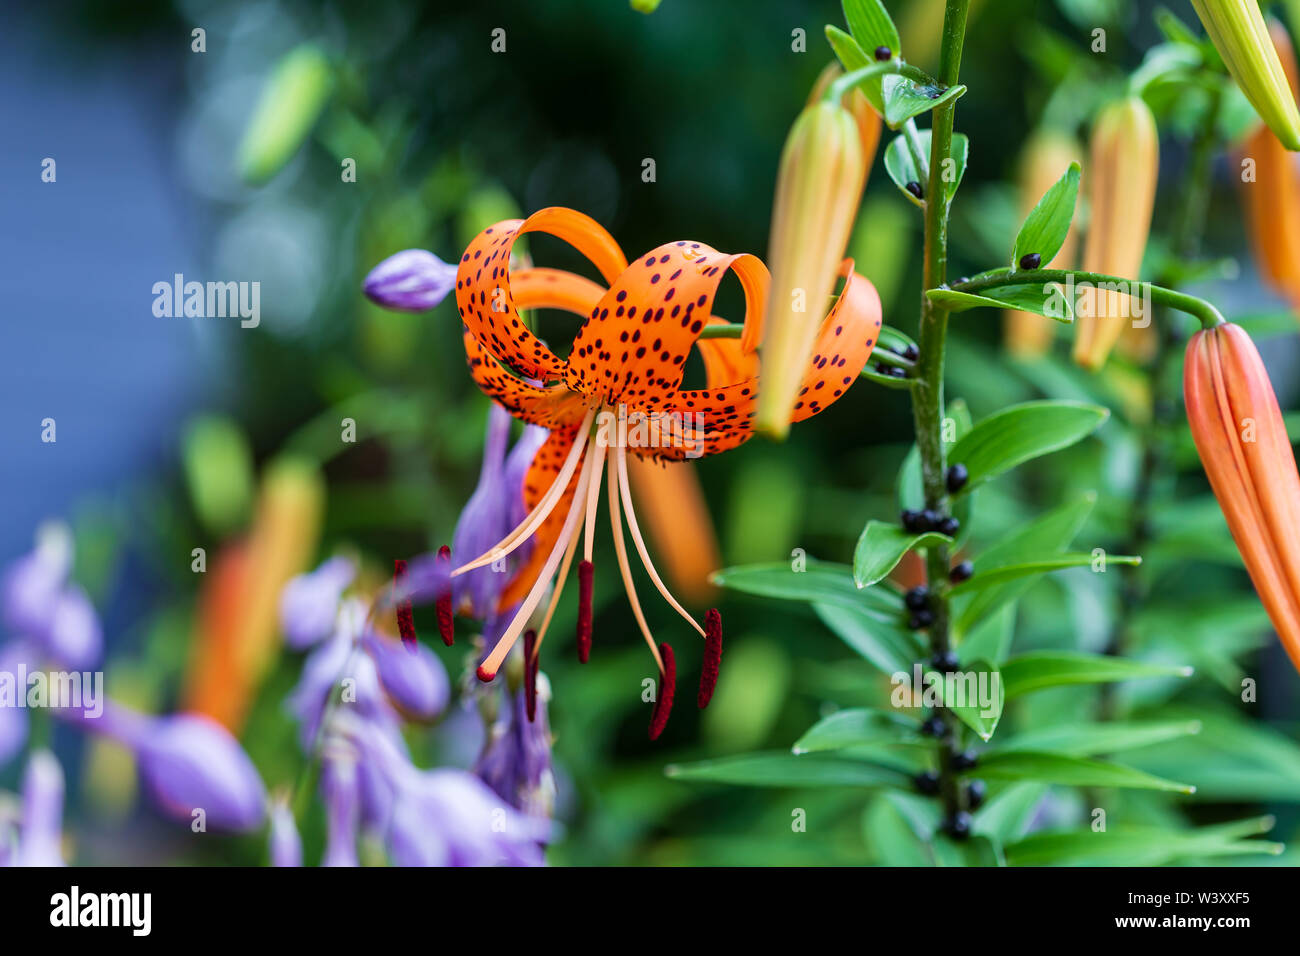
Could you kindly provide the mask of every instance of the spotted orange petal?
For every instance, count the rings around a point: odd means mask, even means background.
[[[790,419],[798,422],[817,414],[838,399],[859,376],[875,347],[882,321],[882,306],[874,286],[854,270],[854,260],[844,259],[840,273],[846,280],[842,291],[818,330],[812,362],[801,382],[799,396]],[[663,411],[681,415],[687,429],[697,424],[704,457],[742,445],[752,434],[759,380],[755,377],[722,387],[679,391]],[[645,450],[645,454],[674,459],[687,457],[684,448],[666,447]]]
[[[529,232],[545,232],[562,239],[584,254],[610,283],[626,268],[626,261],[616,242],[597,222],[582,214],[559,206],[541,210],[524,220],[505,220],[487,228],[471,241],[458,267],[456,293],[458,309],[466,329],[493,357],[525,376],[547,382],[563,378],[565,365],[525,324],[518,313],[519,306],[511,286],[510,254],[517,237]]]
[[[650,412],[662,407],[679,387],[687,355],[710,317],[717,288],[726,270],[731,269],[740,280],[746,296],[747,316],[763,312],[770,275],[760,260],[749,254],[727,255],[701,243],[682,241],[663,245],[636,260],[615,282],[580,329],[570,356],[566,380],[569,387],[601,402],[621,403]]]
[[[759,373],[759,357],[757,352],[746,350],[741,339],[701,339],[695,344],[704,362],[707,388],[717,388],[754,378]],[[728,324],[725,319],[713,316],[708,325]]]

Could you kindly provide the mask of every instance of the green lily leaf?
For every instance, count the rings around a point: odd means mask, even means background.
[[[843,0],[842,6],[846,22],[853,37],[864,50],[874,51],[881,46],[887,47],[895,57],[901,55],[899,33],[889,14],[880,0]]]
[[[923,867],[931,865],[932,859],[924,838],[918,836],[906,817],[888,797],[893,794],[883,793],[869,805],[863,816],[863,835],[867,846],[874,852],[877,862],[885,866],[900,866]]]
[[[924,653],[921,641],[916,632],[906,629],[900,611],[885,616],[865,610],[836,604],[813,604],[814,610],[825,626],[838,636],[851,648],[886,675],[907,671]]]
[[[885,620],[900,619],[902,614],[902,598],[896,591],[888,587],[860,589],[855,584],[850,566],[808,559],[803,565],[803,570],[796,570],[789,561],[742,566],[715,571],[710,579],[715,585],[764,597],[821,604],[829,604],[868,611]]]
[[[996,842],[986,835],[973,835],[959,843],[941,834],[936,836],[931,844],[936,866],[951,867],[997,867],[1006,865],[1002,849]]]
[[[1031,824],[1041,802],[1049,789],[1047,784],[1034,781],[1023,781],[1010,784],[990,799],[973,816],[973,832],[985,834],[1003,844],[1020,839]]]
[[[1091,565],[1099,559],[1091,553],[1075,553],[1047,557],[984,569],[977,567],[975,576],[952,587],[952,594],[967,594],[1023,577],[1038,575],[1064,569]],[[1104,559],[1107,564],[1135,566],[1142,564],[1139,556],[1116,555],[1106,555]]]
[[[1001,676],[997,668],[985,661],[979,660],[963,665],[960,671],[950,676],[953,681],[944,680],[944,705],[985,742],[991,739],[999,721],[1004,705],[1005,693]]]
[[[908,551],[938,544],[951,544],[953,539],[936,532],[915,534],[889,523],[872,520],[868,522],[857,543],[854,558],[854,580],[859,588],[866,588],[885,578],[894,568]]]
[[[960,494],[968,493],[982,483],[1034,458],[1069,447],[1091,434],[1107,420],[1110,411],[1102,407],[1081,402],[1048,400],[1023,403],[1003,410],[977,423],[972,430],[954,445],[948,460],[966,465],[969,477]]]
[[[916,723],[900,715],[869,708],[846,708],[824,718],[802,735],[792,748],[792,753],[799,754],[836,750],[865,745],[915,745],[923,742],[917,731]]]
[[[928,112],[965,94],[967,88],[960,84],[946,88],[919,84],[900,75],[885,75],[881,83],[884,111],[883,116],[886,123],[891,129],[897,130],[906,121],[922,113]]]
[[[900,378],[879,373],[869,366],[860,371],[860,377],[890,389],[901,390],[907,390],[912,388],[914,384],[913,380],[906,378]]]
[[[1157,866],[1188,858],[1228,856],[1247,854],[1280,854],[1281,844],[1245,838],[1268,832],[1274,824],[1270,816],[1232,824],[1188,830],[1177,830],[1147,826],[1119,826],[1104,831],[1083,830],[1038,832],[1006,847],[1007,862],[1014,866],[1052,865],[1128,866]]]
[[[1044,267],[1051,263],[1064,243],[1072,222],[1077,199],[1080,177],[1080,165],[1073,162],[1065,173],[1043,196],[1026,218],[1015,241],[1011,262],[1012,270],[1018,269],[1023,256],[1037,252]]]
[[[926,293],[931,300],[942,305],[952,313],[958,313],[981,307],[1024,311],[1040,315],[1068,325],[1074,321],[1074,305],[1058,283],[1003,286],[976,294],[954,289],[934,289]]]
[[[900,135],[891,140],[885,151],[885,165],[888,175],[905,197],[915,205],[922,206],[925,202],[907,189],[908,182],[916,182],[925,190],[927,183],[927,178],[918,167],[906,136]],[[949,202],[955,195],[964,175],[969,157],[969,139],[963,134],[953,133],[950,158],[954,161],[950,174],[943,177]],[[919,130],[917,134],[918,143],[924,155],[928,158],[931,150],[931,134],[929,130]]]
[[[978,763],[979,776],[996,779],[1029,780],[1074,786],[1146,789],[1190,794],[1196,791],[1194,786],[1163,779],[1130,767],[1098,760],[1037,751],[1002,751],[983,754]]]
[[[1193,671],[1191,667],[1152,663],[1119,657],[1062,651],[1027,652],[1009,659],[1002,665],[1001,671],[1006,695],[1009,699],[1049,687],[1083,684],[1115,682],[1141,678],[1172,677],[1187,678]]]
[[[1027,750],[1049,751],[1074,756],[1088,756],[1113,753],[1142,748],[1182,737],[1200,734],[1203,724],[1197,720],[1185,721],[1089,723],[1074,723],[1025,731],[999,744],[998,751]]]
[[[1048,555],[1059,552],[1071,543],[1085,523],[1096,501],[1095,493],[1048,512],[987,549],[976,561],[976,574],[981,565],[993,567],[1035,555]],[[957,635],[966,635],[996,610],[1018,599],[1035,583],[1036,578],[1019,578],[1005,581],[987,589],[958,597],[954,623]]]
[[[759,753],[667,766],[664,771],[667,776],[678,779],[760,787],[902,787],[908,784],[907,775],[897,770],[861,761],[819,754],[798,756],[787,753]]]
[[[1014,635],[1016,603],[1012,601],[1001,606],[997,612],[987,617],[962,638],[958,647],[959,658],[963,665],[984,659],[996,666],[1000,666],[1010,650]]]

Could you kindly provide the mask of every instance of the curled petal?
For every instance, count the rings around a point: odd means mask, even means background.
[[[510,253],[518,236],[535,231],[548,233],[570,243],[592,261],[611,282],[627,265],[618,245],[598,223],[583,214],[557,206],[541,210],[524,220],[507,220],[490,226],[472,240],[459,265],[456,281],[457,306],[466,329],[492,356],[531,378],[550,382],[562,377],[565,363],[535,336],[521,319],[511,286]]]
[[[371,631],[363,640],[365,649],[374,662],[379,681],[385,694],[401,713],[411,719],[430,722],[446,709],[450,694],[450,683],[442,663],[423,645],[416,644],[413,652],[406,650],[400,642]]]
[[[340,602],[345,590],[355,575],[355,564],[348,558],[339,555],[326,561],[313,571],[292,578],[282,592],[280,602],[280,618],[287,645],[295,650],[302,650],[325,639],[333,632]]]

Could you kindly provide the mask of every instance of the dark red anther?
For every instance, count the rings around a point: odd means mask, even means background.
[[[450,580],[448,581],[445,592],[440,594],[436,598],[436,614],[439,632],[446,646],[452,646],[454,642],[454,620]],[[439,548],[437,554],[438,562],[449,569],[451,563],[451,552],[448,546],[444,545]]]
[[[669,718],[675,693],[676,672],[674,655],[671,646],[665,642],[660,644],[660,651],[663,662],[664,671],[661,677],[660,685],[649,729],[650,740],[656,740],[662,732]]]
[[[536,656],[536,630],[530,629],[524,633],[524,674],[526,694],[526,714],[529,722],[535,722],[536,707],[538,663]]]
[[[592,562],[584,560],[579,563],[579,604],[577,624],[577,641],[579,660],[583,663],[588,662],[592,636],[592,597],[594,568]]]
[[[703,662],[697,701],[700,709],[707,707],[713,695],[718,680],[722,645],[722,628],[720,614],[717,609],[710,609],[705,616],[705,644]]]
[[[396,614],[399,633],[402,641],[409,651],[414,653],[416,649],[417,637],[413,620],[412,601],[408,598],[403,598],[396,603]],[[400,592],[407,575],[407,562],[402,559],[395,559],[394,582],[394,592]]]

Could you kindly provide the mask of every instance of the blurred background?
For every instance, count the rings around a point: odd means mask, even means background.
[[[468,379],[453,302],[421,316],[384,312],[362,299],[360,281],[375,263],[402,248],[427,248],[450,262],[484,225],[549,205],[574,206],[606,225],[630,256],[676,238],[764,256],[778,154],[790,124],[831,54],[822,28],[844,22],[838,3],[767,0],[705,5],[667,0],[648,17],[615,0],[468,3],[182,2],[7,4],[0,36],[0,173],[4,218],[0,279],[8,312],[0,328],[0,565],[26,553],[42,520],[67,520],[77,542],[75,574],[103,617],[109,695],[158,712],[217,697],[269,787],[292,785],[303,762],[284,702],[302,667],[302,656],[281,650],[273,621],[255,625],[262,664],[210,687],[229,617],[256,603],[221,569],[256,557],[279,494],[289,496],[289,543],[265,560],[266,581],[283,580],[339,550],[358,555],[379,581],[392,560],[446,543],[477,478],[488,402]],[[869,862],[858,792],[741,790],[665,779],[665,762],[786,747],[828,706],[871,699],[889,686],[808,613],[739,596],[720,597],[729,642],[718,698],[702,716],[683,702],[658,745],[645,741],[646,712],[634,690],[649,667],[629,610],[611,574],[597,575],[595,651],[581,670],[560,640],[542,664],[551,678],[562,840],[549,855],[553,864]],[[971,160],[954,211],[953,276],[1001,262],[1017,228],[1019,147],[1047,116],[1078,133],[1160,37],[1151,3],[1114,0],[986,0],[976,5],[966,50],[957,127],[971,137]],[[1254,750],[1235,737],[1166,747],[1131,762],[1171,776],[1195,766],[1205,782],[1179,809],[1137,803],[1134,813],[1210,822],[1266,809],[1279,815],[1278,839],[1296,834],[1300,793],[1300,686],[1250,593],[1217,509],[1152,515],[1162,528],[1201,534],[1219,550],[1167,540],[1170,563],[1149,562],[1156,592],[1232,589],[1237,602],[1196,618],[1206,634],[1150,623],[1151,655],[1202,653],[1231,670],[1178,688],[1160,680],[1123,687],[1132,707],[1233,715],[1238,672],[1269,680],[1246,719]],[[912,437],[906,396],[863,382],[779,446],[759,441],[697,466],[725,565],[788,559],[792,551],[845,562],[865,521],[896,516],[896,478]],[[1064,347],[1033,361],[1005,356],[1000,315],[978,310],[956,317],[948,383],[977,419],[1010,402],[1044,396],[1097,398],[1117,412],[1098,437],[983,492],[972,531],[1008,527],[1056,502],[1096,490],[1099,502],[1081,541],[1119,544],[1136,475],[1141,411],[1122,370],[1094,379],[1068,365]],[[70,778],[66,826],[80,863],[260,862],[261,837],[203,839],[138,807],[128,757],[57,726],[52,740]],[[1290,309],[1257,279],[1244,228],[1232,157],[1218,154],[1205,257],[1226,263],[1198,286],[1231,318],[1252,317],[1285,411],[1297,407],[1296,338]],[[920,288],[919,218],[885,176],[878,155],[851,252],[881,292],[887,324],[914,333]],[[1083,569],[1044,580],[1021,603],[1017,647],[1103,647],[1118,586]],[[260,282],[261,323],[155,316],[152,286],[185,279]],[[453,708],[439,725],[410,735],[418,763],[470,765],[482,738],[476,716]],[[943,0],[890,1],[909,61],[934,69]],[[1186,160],[1188,132],[1177,102],[1161,106],[1162,172],[1156,231],[1180,208],[1171,182]],[[1179,417],[1181,483],[1205,490]],[[541,265],[570,265],[560,244],[537,240],[530,251]],[[1066,819],[1077,808],[1070,793],[1052,794],[1042,819]],[[460,644],[434,648],[455,678],[469,662]],[[668,640],[681,622],[654,600],[650,622]],[[314,810],[304,828],[308,862],[318,855],[323,824]],[[16,789],[21,762],[0,766],[0,789]],[[1069,712],[1072,689],[1034,705]],[[681,640],[684,673],[698,671],[698,650]],[[1107,29],[1107,54],[1090,53],[1091,30]],[[809,833],[791,832],[792,809],[808,810]],[[726,291],[720,311],[738,316],[739,288]],[[556,634],[570,633],[573,607],[564,601]],[[342,419],[356,421],[356,442],[340,441]],[[205,549],[207,572],[192,571],[193,548]],[[45,418],[57,422],[57,442],[41,441]],[[45,157],[57,161],[55,182],[41,180]],[[432,616],[417,612],[421,635],[434,633]],[[271,114],[258,106],[281,78]]]

